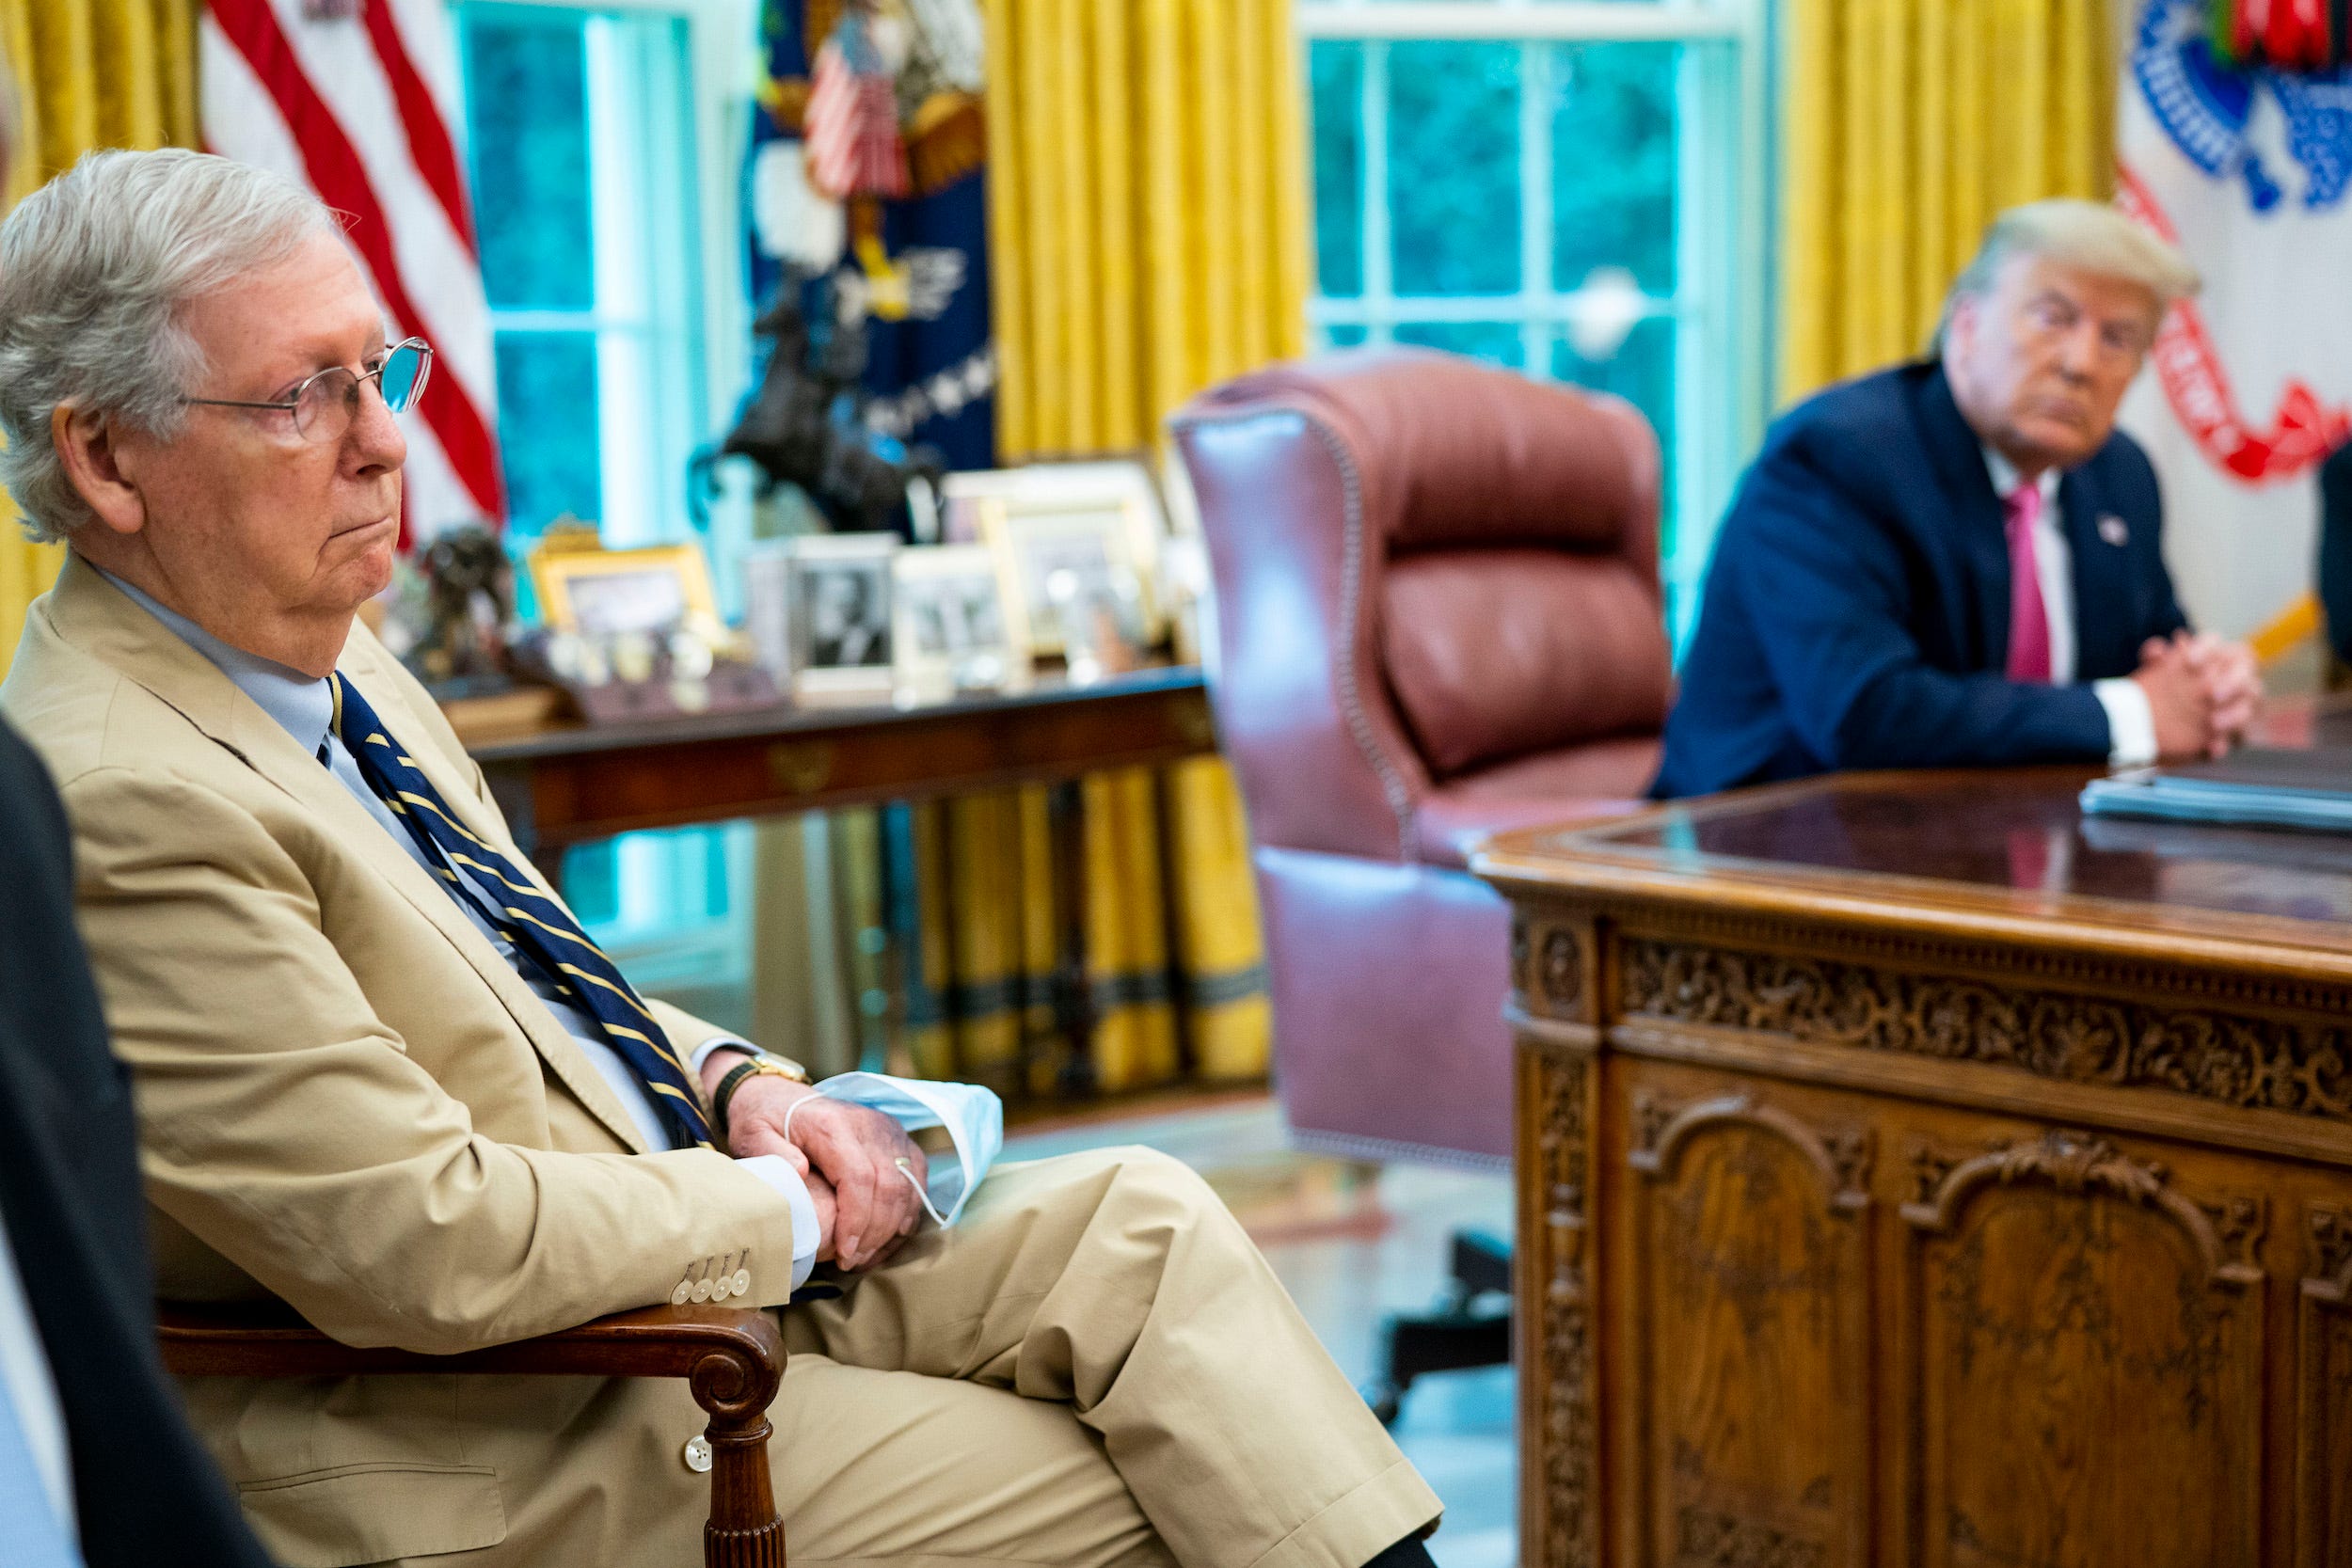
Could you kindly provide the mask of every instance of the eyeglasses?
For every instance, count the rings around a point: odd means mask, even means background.
[[[2029,302],[2025,311],[2025,320],[2035,338],[2047,339],[2074,332],[2084,319],[2085,311],[2071,301],[2045,295]],[[2147,327],[2134,323],[2110,321],[2098,324],[2097,343],[2102,356],[2119,364],[2146,355],[2153,342]]]
[[[358,411],[362,384],[373,380],[389,410],[398,416],[414,408],[428,381],[433,360],[433,349],[421,338],[411,337],[386,349],[372,368],[360,372],[345,366],[329,367],[304,380],[285,401],[264,402],[183,397],[183,404],[276,411],[291,415],[297,436],[313,442],[340,442]]]

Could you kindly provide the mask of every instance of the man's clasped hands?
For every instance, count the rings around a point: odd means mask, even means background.
[[[2253,652],[2243,643],[2228,641],[2211,634],[2182,631],[2168,639],[2150,639],[2140,649],[2141,663],[2132,677],[2147,694],[2153,716],[2158,754],[2166,761],[2221,756],[2243,738],[2260,702],[2261,686]]]
[[[850,1271],[868,1269],[890,1257],[924,1216],[922,1191],[929,1175],[926,1155],[895,1120],[872,1108],[823,1096],[811,1086],[778,1076],[757,1076],[739,1085],[728,1107],[729,1153],[738,1159],[774,1154],[787,1159],[803,1176],[816,1208],[820,1231],[817,1259]],[[719,1079],[740,1058],[719,1051],[705,1064],[702,1075],[707,1094],[715,1094]]]

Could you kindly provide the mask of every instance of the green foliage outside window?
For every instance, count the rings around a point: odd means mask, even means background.
[[[1555,45],[1551,51],[1552,103],[1548,117],[1551,131],[1554,274],[1561,287],[1573,287],[1600,265],[1627,266],[1645,292],[1666,297],[1676,290],[1677,81],[1682,46],[1671,43],[1613,42]]]
[[[1519,48],[1517,44],[1413,41],[1391,44],[1389,56],[1390,124],[1387,198],[1394,242],[1392,272],[1398,294],[1454,295],[1512,293],[1522,287],[1519,261],[1521,210],[1518,142]]]

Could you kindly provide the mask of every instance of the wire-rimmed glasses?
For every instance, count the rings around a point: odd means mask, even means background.
[[[183,404],[276,411],[290,415],[298,436],[309,441],[340,442],[358,410],[361,384],[373,380],[390,413],[404,415],[415,406],[429,379],[434,352],[421,337],[411,337],[387,348],[371,367],[359,371],[346,366],[331,366],[304,380],[285,400],[267,402],[183,397]]]

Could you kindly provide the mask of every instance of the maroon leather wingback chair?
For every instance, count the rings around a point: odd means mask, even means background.
[[[1489,832],[1629,810],[1653,776],[1671,683],[1657,564],[1660,453],[1649,426],[1629,404],[1429,351],[1349,352],[1250,374],[1201,395],[1172,421],[1198,500],[1215,577],[1220,643],[1211,699],[1246,803],[1265,928],[1275,1018],[1277,1090],[1300,1142],[1381,1159],[1416,1156],[1500,1166],[1511,1155],[1512,1052],[1501,1011],[1508,988],[1508,916],[1502,899],[1465,870],[1465,855]]]

